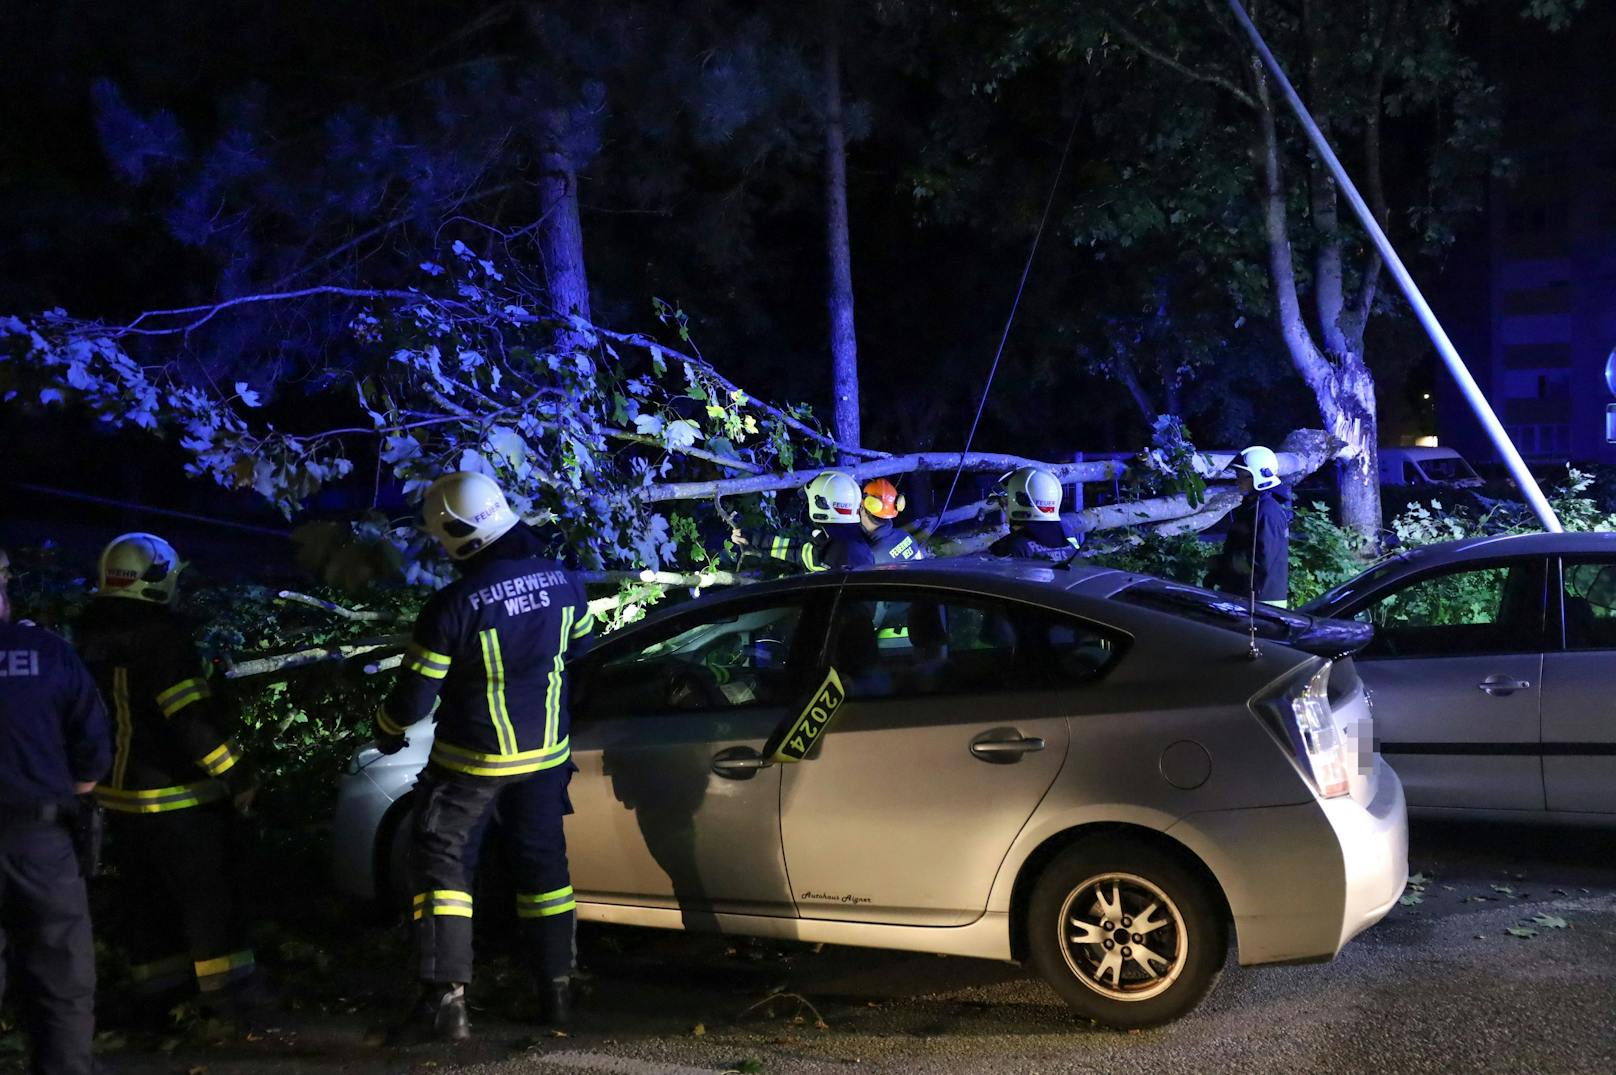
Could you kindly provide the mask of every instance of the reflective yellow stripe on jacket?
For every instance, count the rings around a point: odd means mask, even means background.
[[[144,814],[164,812],[189,808],[224,799],[228,793],[224,785],[215,780],[205,780],[194,783],[155,789],[128,790],[100,784],[95,790],[96,799],[107,809],[123,813]]]
[[[405,728],[392,720],[387,713],[384,706],[378,706],[375,721],[377,728],[382,735],[393,737],[404,735]]]
[[[121,786],[125,780],[133,735],[133,722],[130,704],[127,668],[118,665],[113,672],[113,698],[116,723],[116,744],[115,757],[110,782],[113,786]]]
[[[449,770],[475,776],[500,777],[527,774],[556,766],[565,762],[570,755],[570,738],[565,738],[555,745],[531,751],[497,754],[477,752],[445,742],[441,738],[435,741],[430,757],[430,763]]]
[[[220,776],[235,766],[239,760],[239,756],[232,748],[232,743],[225,742],[197,761],[198,765],[211,776],[216,777]]]
[[[546,698],[546,726],[544,743],[547,748],[553,746],[559,738],[559,723],[561,703],[561,689],[564,670],[564,657],[570,641],[575,610],[569,607],[562,610],[558,646],[548,678]]]
[[[403,665],[404,670],[411,671],[432,679],[444,679],[451,665],[451,657],[431,650],[415,642],[411,642],[406,649]]]
[[[165,717],[172,717],[188,705],[211,696],[211,690],[205,680],[198,677],[193,677],[181,681],[157,694],[156,701]]]
[[[508,755],[517,753],[518,743],[508,712],[505,695],[505,674],[497,628],[489,628],[479,632],[485,672],[488,711],[501,754]]]

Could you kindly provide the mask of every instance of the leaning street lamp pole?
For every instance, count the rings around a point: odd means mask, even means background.
[[[1319,158],[1326,165],[1378,249],[1384,263],[1400,287],[1465,398],[1481,422],[1542,525],[1549,532],[1563,531],[1554,511],[1456,349],[1359,192],[1239,0],[1227,0],[1237,20],[1250,39],[1260,59],[1291,107]]]

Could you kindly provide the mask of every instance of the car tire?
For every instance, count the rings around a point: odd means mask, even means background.
[[[1030,964],[1080,1016],[1117,1029],[1140,1029],[1168,1023],[1193,1009],[1214,985],[1227,959],[1228,929],[1209,882],[1179,857],[1161,849],[1126,839],[1107,837],[1083,841],[1058,855],[1038,878],[1028,904],[1026,926]]]

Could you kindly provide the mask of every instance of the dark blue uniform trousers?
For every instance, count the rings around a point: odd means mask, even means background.
[[[410,865],[415,891],[412,913],[415,929],[418,975],[423,982],[470,982],[472,971],[472,895],[479,851],[490,822],[497,819],[504,838],[514,885],[519,936],[533,976],[542,981],[569,977],[574,963],[575,903],[568,873],[563,817],[572,811],[566,789],[575,768],[570,762],[528,775],[504,778],[465,777],[428,767],[417,782]]]
[[[91,1075],[91,1047],[94,1029],[95,960],[85,885],[67,832],[58,825],[32,822],[0,823],[0,995],[6,991],[8,969],[17,983],[10,996],[19,1009],[32,1044],[32,1071],[37,1075]]]

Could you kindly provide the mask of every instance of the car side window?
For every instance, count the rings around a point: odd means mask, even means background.
[[[1568,562],[1563,569],[1565,631],[1567,648],[1573,650],[1608,649],[1616,648],[1616,561]]]
[[[673,619],[627,648],[607,655],[587,668],[584,707],[589,715],[626,716],[681,710],[702,711],[785,704],[792,688],[789,659],[805,609],[799,600],[733,608],[712,609]]]
[[[1375,625],[1375,638],[1362,654],[1367,657],[1437,657],[1536,651],[1540,646],[1541,600],[1535,561],[1461,569],[1425,576],[1372,600],[1355,618]]]
[[[1116,640],[1084,622],[1031,606],[955,595],[908,593],[879,598],[844,595],[831,624],[829,659],[852,699],[875,699],[963,693],[999,693],[1043,689],[1086,682],[1103,674],[1120,654]]]

